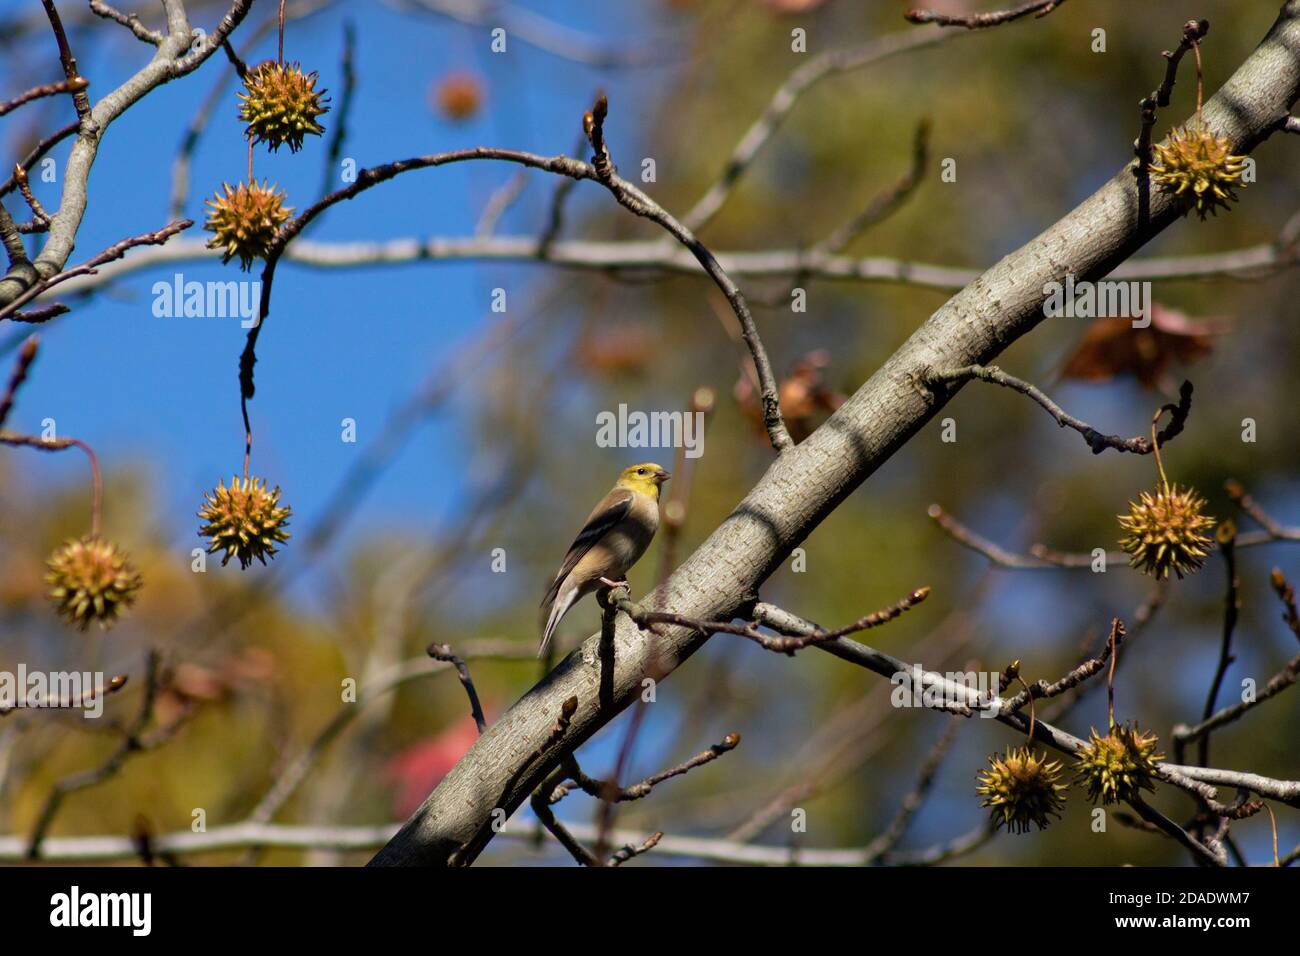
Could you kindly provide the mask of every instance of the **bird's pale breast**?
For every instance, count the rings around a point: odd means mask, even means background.
[[[658,503],[651,499],[638,495],[634,499],[627,517],[612,529],[582,557],[571,574],[571,579],[585,581],[603,577],[621,579],[644,553],[656,532],[659,521]]]

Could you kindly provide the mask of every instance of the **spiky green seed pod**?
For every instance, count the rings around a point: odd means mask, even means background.
[[[284,206],[285,195],[275,187],[256,183],[241,183],[234,189],[223,183],[222,191],[206,202],[210,209],[204,228],[215,234],[206,247],[223,250],[223,264],[236,256],[240,259],[242,270],[249,271],[254,259],[266,257],[281,225],[291,218],[292,208]]]
[[[989,758],[990,766],[979,772],[977,793],[986,797],[980,806],[990,808],[996,825],[1017,833],[1028,832],[1031,823],[1044,830],[1064,805],[1063,792],[1068,788],[1059,782],[1062,770],[1061,762],[1048,760],[1045,754],[1035,754],[1026,746],[1008,750],[1005,756],[994,755]]]
[[[286,506],[279,506],[280,487],[268,490],[262,480],[255,477],[242,478],[234,477],[228,489],[221,483],[205,496],[204,506],[197,515],[206,523],[198,529],[201,536],[210,539],[208,553],[224,552],[221,565],[226,565],[232,557],[238,557],[242,569],[247,568],[255,558],[265,565],[267,557],[273,557],[277,550],[275,545],[288,541],[289,534],[284,530],[292,510]]]
[[[1132,724],[1123,726],[1114,725],[1106,736],[1100,736],[1095,728],[1091,729],[1090,740],[1076,755],[1079,761],[1076,768],[1079,783],[1087,785],[1089,798],[1093,803],[1110,804],[1132,800],[1139,796],[1143,789],[1154,790],[1154,780],[1158,774],[1157,763],[1165,757],[1157,753],[1158,739],[1154,734],[1143,734]]]
[[[48,560],[46,582],[52,586],[49,596],[64,619],[84,631],[94,621],[105,631],[116,622],[121,612],[131,605],[143,582],[124,552],[113,543],[91,535],[77,540],[70,540],[55,551]]]
[[[1129,513],[1118,518],[1121,528],[1128,533],[1121,541],[1121,548],[1131,556],[1131,565],[1159,580],[1166,578],[1171,570],[1180,578],[1201,568],[1212,541],[1204,532],[1214,525],[1214,519],[1202,513],[1206,501],[1193,489],[1182,490],[1163,481],[1154,494],[1143,492],[1138,502],[1131,502]]]
[[[1242,181],[1246,157],[1232,154],[1229,141],[1214,134],[1202,123],[1195,120],[1171,133],[1168,142],[1153,146],[1154,160],[1148,165],[1151,177],[1162,189],[1188,201],[1188,212],[1194,207],[1202,221],[1219,206],[1225,209],[1238,198],[1233,187]]]
[[[265,142],[273,152],[286,143],[294,153],[301,148],[306,134],[319,135],[324,131],[316,118],[330,110],[323,98],[324,90],[315,91],[316,73],[303,73],[299,64],[285,65],[272,61],[268,61],[245,73],[243,90],[238,94],[241,101],[238,118],[247,125],[246,134],[254,143]]]

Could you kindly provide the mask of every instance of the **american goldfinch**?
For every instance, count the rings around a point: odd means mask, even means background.
[[[544,653],[561,619],[576,602],[602,585],[609,587],[625,583],[624,576],[646,550],[658,528],[660,486],[672,476],[657,463],[642,463],[624,469],[615,485],[595,507],[568,551],[541,604],[541,613],[544,623],[539,655]]]

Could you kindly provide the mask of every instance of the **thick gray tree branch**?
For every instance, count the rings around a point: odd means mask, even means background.
[[[779,457],[727,519],[648,601],[694,619],[723,620],[752,598],[769,575],[852,492],[934,415],[946,400],[913,385],[926,369],[986,364],[1043,320],[1044,287],[1071,274],[1081,280],[1102,278],[1185,211],[1164,192],[1155,192],[1140,213],[1136,180],[1129,161],[1107,184],[1028,244],[1011,253],[946,303],[814,434]],[[513,812],[562,760],[638,697],[644,676],[665,678],[708,639],[690,628],[665,628],[663,635],[647,635],[625,616],[618,617],[611,673],[603,674],[598,634],[591,637],[504,714],[478,741],[374,860],[371,865],[445,865],[454,853],[458,862],[472,862],[492,838],[494,810]],[[1248,153],[1272,133],[1300,94],[1300,0],[1288,0],[1266,38],[1204,108],[1204,120],[1215,132],[1227,138],[1234,153]],[[578,703],[562,741],[537,760],[532,757],[549,737],[561,702],[575,697]],[[609,700],[602,705],[602,683]]]

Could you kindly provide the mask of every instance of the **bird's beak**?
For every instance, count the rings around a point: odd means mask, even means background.
[[[661,485],[669,480],[672,476],[670,472],[662,471],[656,475],[655,481],[656,479],[657,484]]]

